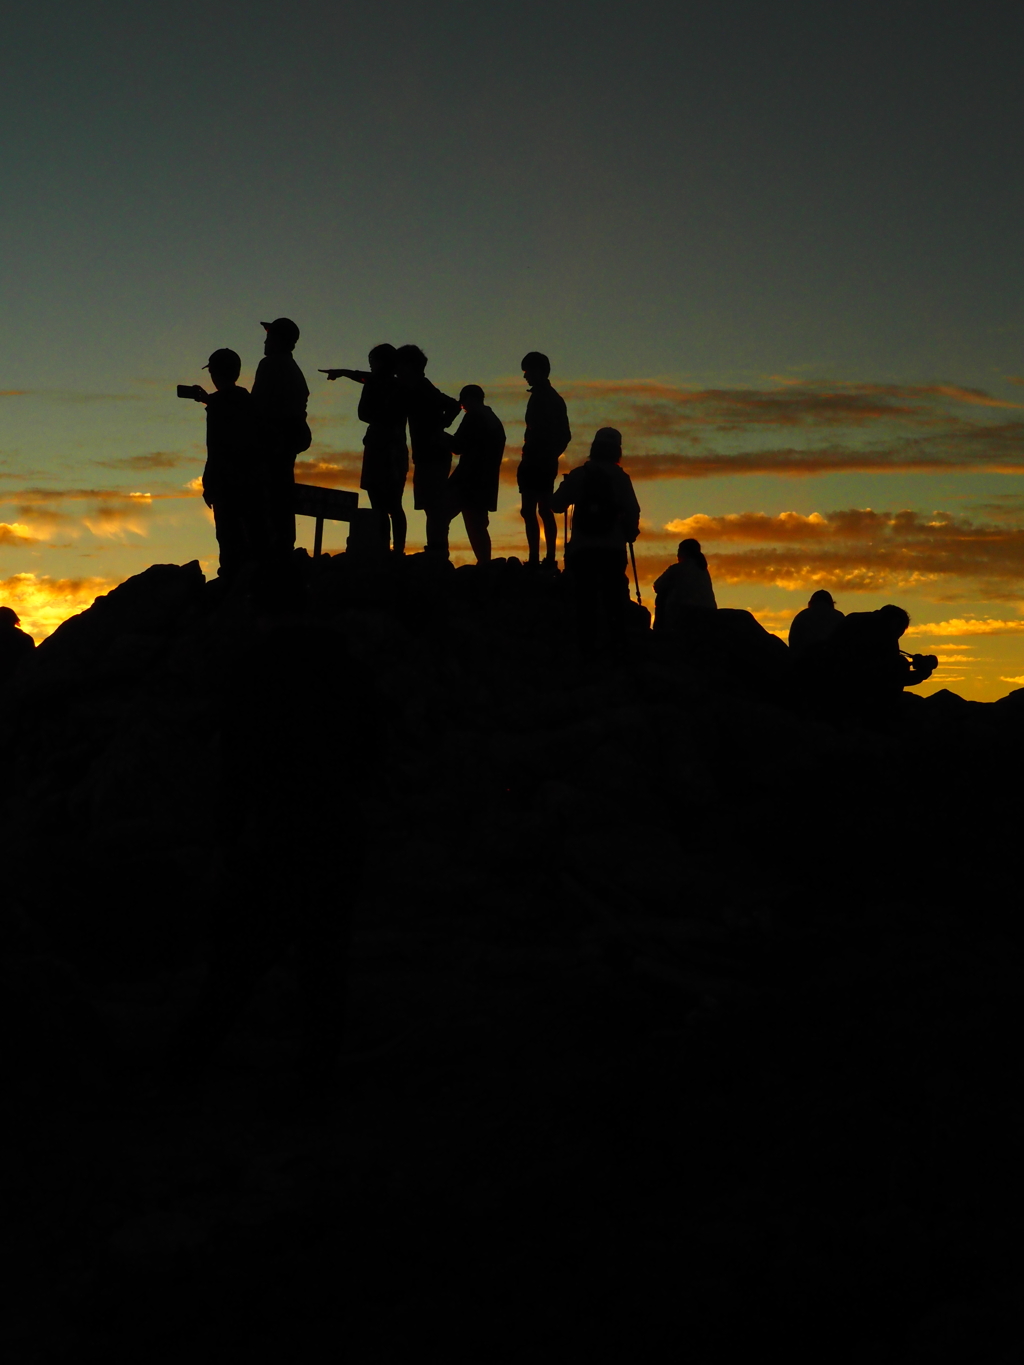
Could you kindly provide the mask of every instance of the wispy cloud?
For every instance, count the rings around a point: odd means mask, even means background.
[[[122,469],[134,471],[146,471],[177,468],[182,465],[197,462],[201,457],[181,452],[169,452],[157,451],[150,453],[124,457],[106,461],[94,461],[97,466],[110,469]]]
[[[362,464],[362,452],[341,451],[317,453],[306,459],[296,460],[295,471],[295,481],[329,487],[341,487],[358,488]]]
[[[952,637],[1010,635],[1024,634],[1024,619],[1008,620],[968,617],[970,618],[955,618],[938,622],[913,624],[906,633],[910,636],[926,636],[936,638]]]
[[[711,516],[700,513],[667,523],[665,531],[681,538],[693,537],[703,542],[716,578],[728,583],[759,583],[793,590],[822,587],[850,591],[876,591],[891,587],[912,588],[947,579],[971,580],[984,586],[982,595],[999,598],[1019,597],[1024,581],[1024,527],[982,523],[940,512],[924,515],[911,510],[891,512],[849,508],[825,514],[785,512],[777,515],[751,512]],[[750,544],[750,549],[713,551],[709,545]]]

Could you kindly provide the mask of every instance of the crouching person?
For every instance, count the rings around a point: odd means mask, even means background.
[[[910,625],[910,617],[904,609],[891,604],[872,612],[848,613],[826,645],[827,663],[833,695],[848,712],[868,720],[883,721],[894,713],[904,688],[915,686],[927,680],[939,664],[935,655],[909,655],[900,649],[900,639]]]
[[[575,604],[581,650],[591,657],[620,651],[624,640],[629,602],[629,583],[627,575],[627,546],[638,538],[640,510],[629,476],[621,468],[621,434],[613,428],[602,428],[595,435],[587,462],[566,474],[551,500],[551,509],[558,513],[573,508],[570,536],[566,552],[566,574],[570,583]]]

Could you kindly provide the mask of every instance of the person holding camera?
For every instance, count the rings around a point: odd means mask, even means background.
[[[215,390],[210,394],[200,385],[178,387],[179,396],[192,398],[206,407],[207,460],[202,477],[202,491],[205,504],[212,509],[219,550],[219,578],[233,579],[246,564],[259,560],[266,540],[263,516],[261,472],[256,453],[252,401],[249,391],[237,383],[241,364],[238,353],[223,347],[212,354],[206,366]]]
[[[909,626],[911,618],[905,610],[893,604],[887,604],[875,612],[848,613],[824,647],[823,663],[831,674],[833,691],[851,712],[880,720],[893,709],[905,688],[915,686],[927,680],[939,664],[935,655],[909,654],[901,649],[899,641]]]

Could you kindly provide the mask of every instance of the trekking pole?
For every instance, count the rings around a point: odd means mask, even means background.
[[[642,606],[642,601],[639,587],[636,560],[633,542],[629,542],[630,559],[631,559],[635,587],[636,599],[638,605]]]
[[[566,552],[568,541],[568,507],[563,514],[563,569],[565,568],[566,556]]]

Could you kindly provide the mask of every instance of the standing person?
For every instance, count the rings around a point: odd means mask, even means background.
[[[265,547],[261,477],[255,446],[252,400],[248,390],[237,384],[241,363],[239,355],[229,348],[220,348],[210,356],[207,366],[215,391],[208,394],[201,385],[192,386],[192,397],[206,406],[206,431],[207,459],[201,479],[204,503],[212,509],[219,550],[219,578],[233,579],[246,564],[258,562]]]
[[[286,557],[294,550],[295,536],[294,496],[294,465],[297,454],[307,450],[311,443],[311,434],[305,417],[309,392],[303,373],[291,355],[300,335],[298,326],[288,318],[279,318],[270,323],[261,323],[266,332],[263,358],[257,368],[252,391],[252,402],[257,428],[257,443],[262,460],[270,554],[276,558]]]
[[[718,609],[707,561],[697,540],[688,539],[679,543],[677,550],[677,563],[670,566],[654,583],[656,598],[654,628],[659,631],[673,631],[700,624],[702,613]]]
[[[521,459],[517,472],[517,483],[521,497],[521,515],[524,521],[529,554],[528,561],[530,565],[539,565],[540,529],[537,516],[543,525],[546,545],[545,566],[554,567],[556,559],[557,528],[551,502],[560,457],[569,445],[572,436],[565,402],[550,384],[550,362],[547,356],[535,351],[523,357],[521,365],[530,394],[526,410],[524,440]]]
[[[490,407],[486,405],[484,392],[479,385],[466,385],[461,390],[459,399],[465,414],[451,441],[451,449],[460,456],[459,463],[448,479],[449,507],[451,516],[462,514],[468,537],[478,564],[489,563],[491,556],[491,543],[489,533],[489,512],[497,510],[500,467],[504,453],[506,436],[503,424]]]
[[[358,407],[358,418],[368,425],[363,439],[364,449],[360,485],[367,493],[372,509],[378,513],[385,547],[392,544],[396,555],[404,554],[407,531],[407,520],[402,506],[403,494],[409,466],[409,455],[405,432],[406,416],[404,393],[395,375],[397,348],[384,342],[368,352],[369,372],[344,369],[321,370],[331,382],[343,376],[363,385]]]
[[[601,428],[595,435],[587,462],[567,473],[551,500],[551,511],[562,512],[574,507],[570,538],[566,553],[566,571],[573,588],[582,648],[592,656],[620,646],[629,602],[626,547],[638,538],[640,510],[629,476],[621,468],[621,434],[613,428]]]
[[[426,550],[447,556],[449,515],[447,496],[447,483],[452,461],[451,439],[446,430],[461,410],[458,400],[440,392],[425,376],[427,357],[419,347],[410,344],[400,347],[396,353],[396,375],[405,397],[413,471],[414,507],[426,513]]]

